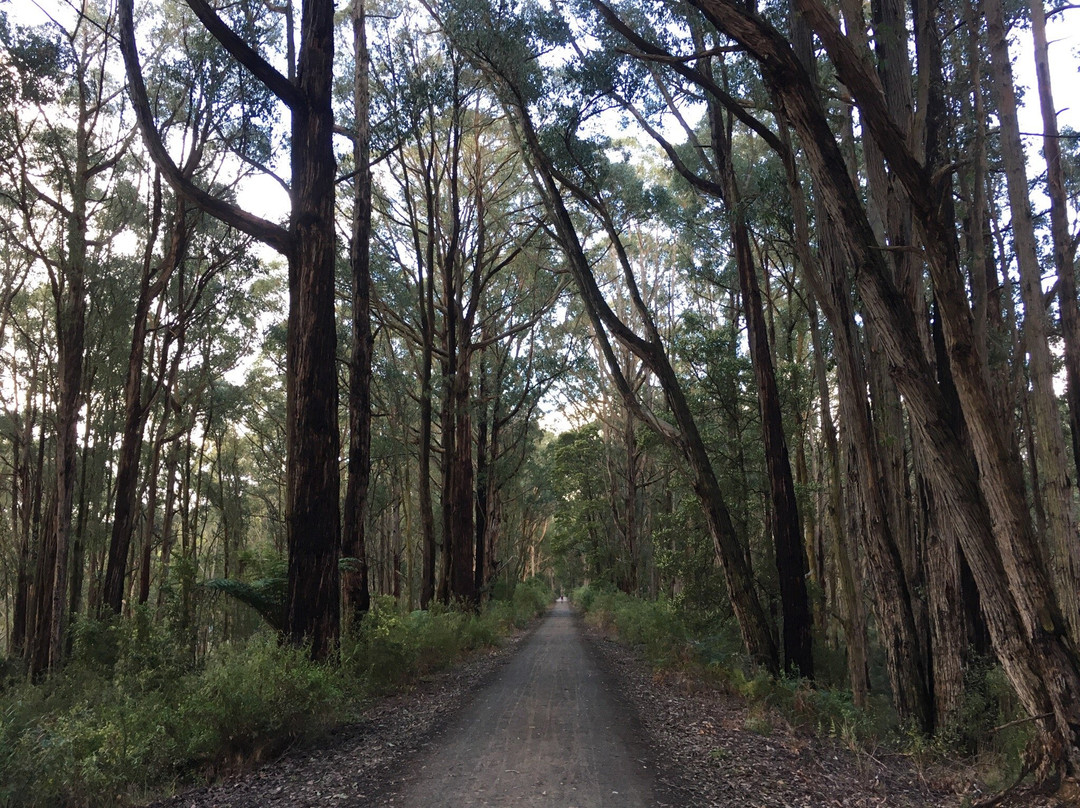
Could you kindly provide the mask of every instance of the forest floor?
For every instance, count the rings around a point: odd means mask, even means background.
[[[156,802],[152,808],[269,808],[305,806],[421,808],[499,806],[503,808],[663,808],[789,808],[958,806],[981,795],[955,770],[923,769],[908,757],[853,751],[834,741],[794,730],[777,717],[753,716],[745,703],[678,674],[656,675],[629,649],[587,629],[566,603],[559,603],[533,631],[516,637],[498,650],[428,679],[411,690],[374,703],[358,723],[341,727],[311,746],[290,750],[259,769]],[[1005,806],[1053,806],[1065,804],[1020,793],[1001,803]]]

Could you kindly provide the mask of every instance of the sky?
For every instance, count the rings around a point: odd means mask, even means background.
[[[1076,94],[1072,91],[1080,77],[1080,9],[1075,7],[1048,20],[1048,37],[1050,44],[1050,63],[1056,103],[1059,108],[1059,127],[1070,126],[1080,131],[1080,105],[1068,103]],[[1011,44],[1016,82],[1029,90],[1025,94],[1026,103],[1020,113],[1021,131],[1029,133],[1041,132],[1041,119],[1037,104],[1035,82],[1034,61],[1031,51],[1031,35],[1029,30],[1014,31]],[[73,17],[78,5],[76,0],[0,0],[0,9],[4,10],[10,19],[21,24],[40,24],[48,21],[50,16],[61,20]],[[263,198],[265,193],[280,194],[280,188],[273,190],[260,184],[251,193],[252,200]]]

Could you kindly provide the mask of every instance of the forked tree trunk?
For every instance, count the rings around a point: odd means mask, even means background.
[[[143,435],[150,403],[144,400],[143,367],[151,304],[167,283],[175,267],[185,260],[188,225],[186,204],[178,200],[173,212],[169,251],[155,267],[151,254],[156,241],[161,212],[160,181],[155,182],[155,206],[151,229],[147,237],[139,295],[135,307],[124,397],[124,423],[116,473],[115,502],[101,606],[114,616],[121,612],[131,543],[137,519],[139,464],[143,443]]]

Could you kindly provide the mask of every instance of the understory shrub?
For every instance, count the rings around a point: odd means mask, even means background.
[[[686,616],[678,604],[667,600],[648,601],[625,594],[585,586],[574,591],[572,599],[591,625],[616,634],[621,641],[638,648],[655,669],[677,668],[690,671],[721,691],[741,696],[750,708],[751,731],[762,732],[771,727],[769,715],[774,714],[791,724],[839,739],[851,748],[864,748],[878,744],[890,727],[891,708],[885,698],[877,699],[872,709],[862,710],[854,705],[849,692],[837,688],[821,687],[804,679],[772,676],[754,665],[746,654],[733,620],[727,615],[703,622],[698,614]]]
[[[219,646],[196,666],[183,633],[152,621],[148,612],[112,622],[86,622],[75,626],[72,658],[63,671],[36,685],[11,672],[0,681],[0,808],[131,805],[180,782],[206,778],[264,756],[296,738],[313,735],[356,714],[367,696],[393,689],[451,663],[469,652],[496,645],[501,637],[545,611],[552,597],[543,581],[529,581],[505,590],[505,599],[494,600],[480,614],[437,607],[429,611],[400,612],[390,598],[377,598],[365,619],[342,639],[339,657],[334,663],[312,663],[307,650],[279,643],[277,634],[265,629],[246,640]]]
[[[650,663],[657,667],[671,667],[686,659],[689,650],[686,627],[670,602],[665,600],[649,601],[633,597],[619,591],[599,591],[583,588],[574,592],[574,602],[586,612],[588,622],[600,628],[614,630],[624,642],[639,647]]]
[[[200,669],[163,665],[148,667],[127,656],[119,655],[111,671],[78,657],[62,672],[41,685],[21,684],[3,692],[0,731],[0,806],[125,805],[152,791],[200,771],[214,771],[238,762],[260,757],[268,747],[320,728],[344,698],[339,676],[333,668],[310,662],[305,649],[281,645],[270,633],[263,633],[242,644],[219,648]]]
[[[826,658],[837,673],[826,672],[814,682],[794,677],[774,677],[753,664],[745,653],[734,621],[727,614],[708,622],[684,613],[679,603],[666,600],[649,601],[602,588],[583,586],[573,591],[571,598],[589,624],[616,635],[622,642],[636,647],[656,670],[674,667],[686,670],[717,689],[741,697],[748,705],[747,730],[767,734],[776,720],[835,739],[853,751],[862,752],[884,745],[923,762],[977,761],[984,781],[992,790],[1013,783],[1021,772],[1025,751],[1032,736],[1032,722],[1023,720],[1024,713],[1001,667],[989,659],[974,657],[966,667],[963,705],[953,724],[939,729],[932,738],[899,724],[887,688],[879,687],[870,694],[867,707],[857,708],[848,689],[828,682],[842,681],[847,672],[842,649],[818,648],[818,656]]]

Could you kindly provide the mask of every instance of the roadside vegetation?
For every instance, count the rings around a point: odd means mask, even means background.
[[[563,591],[592,582],[591,620],[617,629],[660,667],[693,669],[733,692],[869,750],[880,744],[925,758],[990,761],[1004,784],[1028,766],[1036,784],[1080,793],[1080,466],[1080,138],[1053,95],[1050,63],[1070,65],[1062,36],[1080,8],[1068,0],[855,3],[826,0],[646,2],[223,0],[0,2],[0,487],[0,804],[107,803],[234,765],[342,719],[361,701],[488,643],[530,610],[531,591],[495,592],[500,583],[542,575]],[[1011,63],[1035,58],[1041,127],[1027,125]],[[490,600],[497,604],[476,617],[450,608]]]
[[[307,649],[280,643],[274,632],[264,627],[246,639],[219,646],[194,665],[184,632],[151,619],[145,610],[110,623],[84,621],[75,626],[71,662],[44,682],[32,684],[14,670],[6,670],[0,685],[0,806],[126,806],[187,783],[203,781],[258,761],[288,746],[353,720],[372,699],[403,688],[478,651],[490,648],[546,610],[553,596],[545,583],[535,578],[515,586],[501,585],[482,612],[469,612],[440,607],[403,613],[389,597],[379,597],[357,629],[345,632],[335,659],[313,663]]]
[[[850,691],[841,685],[845,674],[843,649],[818,643],[817,680],[772,676],[750,661],[741,646],[730,617],[709,613],[677,598],[643,599],[610,588],[583,586],[573,590],[571,599],[590,626],[636,650],[659,675],[678,673],[692,678],[695,683],[744,699],[747,706],[746,730],[768,734],[780,722],[799,730],[833,738],[855,753],[874,757],[886,753],[908,756],[920,767],[959,770],[980,780],[992,793],[1015,783],[1024,771],[1024,752],[1034,734],[1001,668],[987,660],[968,667],[963,708],[956,722],[930,738],[898,720],[887,692],[877,695],[863,708],[855,706]],[[884,678],[884,658],[872,660],[874,678]]]

